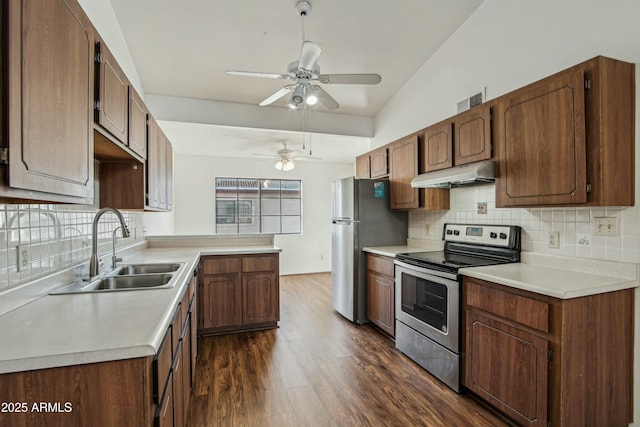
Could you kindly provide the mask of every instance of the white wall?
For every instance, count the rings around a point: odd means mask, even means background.
[[[134,62],[119,25],[112,6],[109,0],[78,0],[80,5],[87,15],[117,61],[127,76],[133,86],[144,99],[145,92],[143,87]]]
[[[295,170],[288,172],[281,172],[274,168],[275,161],[252,160],[201,156],[174,155],[174,197],[175,233],[182,235],[206,235],[215,234],[214,182],[216,177],[238,177],[263,178],[301,179],[303,187],[303,233],[299,235],[277,235],[274,243],[282,249],[280,270],[282,274],[293,274],[330,271],[331,234],[330,185],[333,180],[353,175],[353,164],[301,161],[297,162]]]
[[[482,5],[377,115],[375,136],[372,141],[372,147],[380,146],[455,114],[457,102],[486,88],[488,99],[497,97],[539,79],[598,55],[602,55],[634,63],[640,62],[640,26],[638,22],[640,3],[636,0],[617,0],[605,2],[590,0],[541,0],[535,1],[485,0]],[[439,240],[439,231],[444,221],[495,222],[521,225],[524,231],[523,250],[597,259],[621,260],[640,264],[640,150],[638,146],[640,118],[640,104],[636,104],[636,206],[628,208],[586,209],[496,209],[493,185],[452,190],[451,210],[447,212],[411,213],[409,237]],[[634,389],[634,425],[640,425],[640,293],[636,291]],[[590,237],[590,245],[582,245],[577,242],[586,234],[591,234],[592,217],[605,215],[618,217],[621,233],[618,237]],[[549,249],[546,243],[549,231],[560,231],[561,249]],[[488,202],[489,212],[485,215],[477,215],[474,203],[482,201]],[[640,67],[636,68],[636,87],[640,86]],[[640,98],[636,92],[636,103]]]

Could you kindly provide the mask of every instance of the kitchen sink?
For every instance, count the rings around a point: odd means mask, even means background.
[[[154,264],[133,264],[125,265],[118,267],[116,272],[111,274],[120,275],[136,275],[151,274],[172,273],[176,271],[181,267],[182,263],[156,263]]]
[[[50,292],[51,295],[82,293],[95,293],[104,292],[161,289],[171,288],[174,286],[181,268],[186,263],[159,263],[155,264],[130,264],[120,266],[105,274],[89,279],[87,278],[79,279],[68,285]]]

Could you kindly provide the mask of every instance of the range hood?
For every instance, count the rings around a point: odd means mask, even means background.
[[[495,182],[495,165],[493,161],[487,160],[469,164],[422,174],[415,177],[411,182],[411,186],[415,188],[446,188],[483,183],[490,183]]]

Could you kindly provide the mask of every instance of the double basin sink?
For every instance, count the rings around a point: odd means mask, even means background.
[[[49,293],[54,295],[59,294],[86,293],[119,291],[172,288],[175,284],[181,270],[185,263],[150,263],[148,264],[131,264],[119,266],[106,274],[89,279],[84,278]]]

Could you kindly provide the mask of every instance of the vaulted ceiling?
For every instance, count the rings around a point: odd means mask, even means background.
[[[225,69],[286,73],[287,64],[299,58],[302,41],[301,17],[295,11],[296,0],[110,0],[146,93],[151,94],[210,100],[226,103],[256,105],[285,85],[287,81],[225,75]],[[341,104],[336,114],[374,117],[411,76],[416,72],[478,7],[483,0],[444,1],[440,0],[309,0],[313,8],[305,20],[306,38],[318,44],[323,49],[319,62],[322,73],[379,73],[383,81],[376,86],[353,85],[322,85]],[[263,111],[286,108],[286,98],[270,107],[262,107]],[[315,110],[324,111],[320,105]]]

